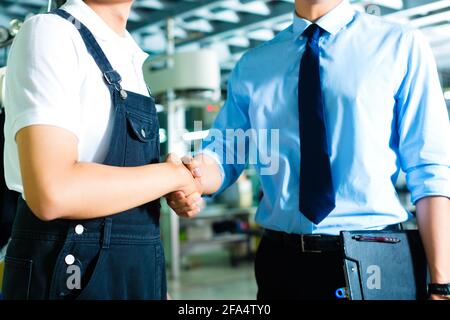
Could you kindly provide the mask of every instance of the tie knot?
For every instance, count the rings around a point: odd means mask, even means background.
[[[322,36],[323,30],[316,24],[312,24],[308,26],[303,33],[303,35],[307,37],[310,40],[316,41]]]

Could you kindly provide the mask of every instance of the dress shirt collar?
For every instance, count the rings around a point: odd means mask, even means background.
[[[348,24],[353,18],[355,14],[355,10],[348,0],[343,0],[341,3],[325,15],[323,16],[315,22],[318,25],[323,29],[332,35],[334,35],[340,30]],[[295,39],[302,35],[305,30],[312,22],[305,19],[301,18],[294,12],[294,21],[292,31]]]

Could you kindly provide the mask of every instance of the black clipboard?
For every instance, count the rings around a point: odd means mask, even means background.
[[[346,293],[348,299],[355,300],[422,300],[427,299],[427,286],[428,274],[426,258],[418,230],[406,230],[404,231],[344,231],[340,233],[344,260],[344,270],[347,284]]]

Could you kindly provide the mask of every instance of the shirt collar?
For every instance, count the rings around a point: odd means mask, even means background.
[[[355,14],[355,10],[348,0],[343,0],[341,3],[325,15],[315,22],[318,25],[323,29],[332,35],[334,35],[340,30],[348,24],[353,18]],[[302,35],[305,30],[312,22],[302,18],[298,17],[296,13],[294,13],[293,34],[295,39]]]
[[[83,0],[69,0],[60,8],[66,11],[72,15],[82,23],[92,32],[96,39],[101,40],[123,40],[130,36],[127,31],[125,36],[121,36],[114,31],[99,17],[95,11],[85,4]]]
[[[69,0],[60,8],[71,14],[89,29],[97,40],[104,41],[114,41],[122,43],[125,45],[129,45],[133,48],[134,56],[137,60],[137,65],[142,65],[148,56],[137,44],[127,30],[125,36],[121,36],[114,31],[99,17],[95,11],[85,4],[83,0]]]

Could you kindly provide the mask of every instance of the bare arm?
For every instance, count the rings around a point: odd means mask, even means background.
[[[25,196],[27,203],[36,216],[43,220],[50,220],[59,218],[74,219],[84,219],[101,217],[113,214],[144,204],[176,190],[181,190],[187,194],[195,193],[198,186],[189,171],[185,169],[183,165],[172,162],[127,168],[107,166],[100,164],[78,162],[77,138],[66,130],[50,126],[30,126],[19,131],[16,137],[19,152],[20,164]]]
[[[425,249],[430,270],[432,283],[450,283],[450,199],[443,197],[426,197],[421,199],[416,203],[417,213],[417,219],[421,236]]]

